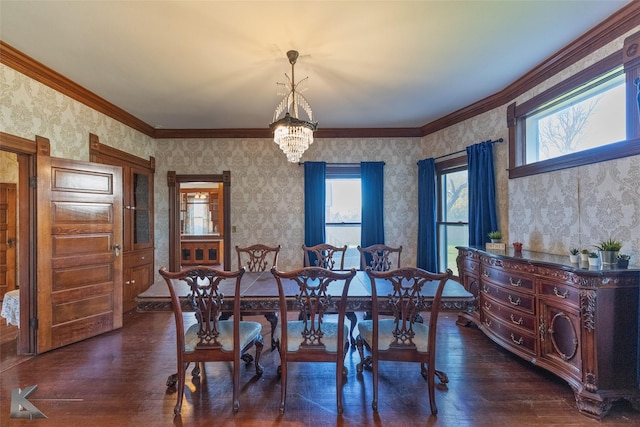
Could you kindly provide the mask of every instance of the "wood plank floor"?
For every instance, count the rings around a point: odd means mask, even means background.
[[[253,369],[242,366],[240,412],[232,414],[230,364],[207,364],[206,374],[199,383],[193,383],[189,374],[181,418],[173,418],[176,394],[168,392],[165,383],[168,375],[176,371],[173,317],[169,312],[129,312],[124,315],[124,327],[119,330],[34,357],[23,358],[16,364],[3,364],[0,382],[0,426],[235,426],[419,426],[587,426],[640,425],[640,415],[625,402],[616,403],[608,416],[600,422],[578,414],[572,390],[565,382],[510,354],[493,343],[474,327],[458,327],[454,313],[441,313],[437,368],[449,374],[449,385],[436,385],[437,417],[430,414],[425,382],[420,375],[418,364],[381,362],[380,400],[378,413],[371,409],[372,386],[370,371],[356,376],[357,350],[347,354],[348,379],[344,387],[345,409],[342,417],[336,414],[334,369],[327,364],[291,364],[286,413],[280,417],[278,410],[280,384],[276,373],[279,357],[266,346],[262,361],[265,371],[262,377],[255,378]],[[35,384],[39,387],[28,399],[49,418],[32,420],[10,418],[11,389]],[[269,329],[265,322],[264,335],[268,339]]]

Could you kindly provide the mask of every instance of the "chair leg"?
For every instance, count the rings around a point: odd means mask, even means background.
[[[427,375],[427,380],[428,392],[430,404],[431,412],[433,415],[437,415],[438,411],[435,400],[435,369],[432,363],[430,363],[427,369],[428,374]]]
[[[256,350],[256,354],[254,363],[257,376],[261,376],[263,373],[263,368],[259,363],[264,344],[263,345],[263,340],[261,336],[254,342],[254,343]]]
[[[277,314],[273,313],[269,313],[264,315],[266,320],[270,322],[271,328],[271,348],[272,352],[275,349],[276,345],[274,338],[274,331],[277,326],[278,321],[278,317]]]
[[[378,362],[377,358],[373,360],[372,359],[372,364],[373,394],[372,409],[377,412],[378,406]]]
[[[356,344],[354,337],[353,339],[353,333],[357,323],[357,317],[355,313],[356,312],[348,312],[345,314],[346,318],[350,321],[350,327],[349,342],[352,346]]]
[[[278,369],[280,374],[281,386],[281,399],[279,407],[279,411],[281,415],[284,415],[285,411],[286,394],[287,384],[287,373],[286,362],[282,363],[282,360]]]
[[[345,368],[343,359],[341,363],[339,358],[336,368],[336,396],[337,410],[338,414],[343,414],[343,406],[342,391],[344,375],[344,371],[346,367]]]
[[[178,363],[177,382],[177,402],[174,408],[174,416],[178,416],[180,413],[183,400],[184,393],[186,372],[188,365],[188,363]]]

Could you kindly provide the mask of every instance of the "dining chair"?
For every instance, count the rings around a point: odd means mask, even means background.
[[[360,252],[361,266],[362,269],[370,268],[373,271],[387,271],[396,268],[400,268],[401,264],[401,259],[402,245],[396,248],[382,244],[376,244],[365,247],[357,246],[358,251]]]
[[[377,411],[378,401],[378,393],[379,361],[420,362],[421,372],[427,383],[431,412],[436,416],[437,410],[434,393],[437,321],[443,290],[452,273],[450,269],[445,273],[432,273],[415,267],[405,267],[384,272],[366,271],[371,283],[372,302],[372,319],[359,322],[358,327],[359,334],[355,341],[362,361],[356,365],[357,373],[361,375],[364,365],[371,366],[373,379],[373,409]],[[429,325],[417,322],[419,313],[430,310]],[[364,353],[365,345],[372,355],[365,358]]]
[[[347,246],[338,247],[328,244],[323,243],[312,246],[302,246],[304,254],[304,266],[308,267],[312,266],[316,267],[320,267],[331,270],[344,270],[344,263]]]
[[[280,245],[273,247],[262,244],[256,244],[244,247],[235,246],[237,254],[238,268],[243,267],[249,272],[263,272],[272,267],[277,266],[277,261],[281,247]],[[265,319],[271,324],[271,349],[275,349],[274,330],[278,321],[277,313],[264,314]],[[257,313],[243,312],[243,315],[253,315]]]
[[[276,328],[275,337],[280,356],[280,364],[278,371],[281,377],[281,390],[280,413],[284,414],[286,397],[289,362],[333,362],[336,367],[336,397],[338,414],[343,412],[342,392],[343,380],[347,373],[344,363],[344,358],[349,345],[347,328],[345,324],[345,313],[348,290],[351,282],[356,273],[355,268],[345,272],[338,272],[319,267],[305,267],[289,272],[282,272],[273,267],[271,271],[276,279],[278,290],[281,321]],[[291,310],[298,313],[298,320],[287,320],[287,298],[296,295]],[[324,321],[327,313],[337,313],[337,321]]]
[[[232,376],[233,380],[233,409],[235,413],[239,410],[240,362],[241,357],[248,366],[252,358],[244,353],[254,345],[256,349],[254,363],[257,377],[263,373],[263,369],[259,362],[263,344],[260,322],[240,321],[240,282],[245,271],[244,267],[234,272],[223,271],[207,266],[197,266],[177,272],[169,272],[163,267],[158,271],[169,287],[176,328],[177,368],[177,401],[174,411],[175,416],[180,413],[184,394],[186,370],[192,361],[196,365],[192,371],[192,377],[199,377],[201,363],[204,370],[204,362],[221,361],[233,362]],[[220,316],[224,302],[229,300],[233,301],[233,320],[220,320]],[[195,312],[196,323],[192,325],[184,325],[183,308]],[[188,293],[182,301],[178,292],[186,287]],[[172,376],[166,384],[171,385]]]
[[[315,266],[322,267],[331,270],[340,270],[344,271],[344,262],[347,249],[347,244],[341,247],[337,247],[329,244],[320,244],[309,247],[304,245],[302,247],[304,254],[304,267]],[[353,331],[355,330],[357,319],[355,312],[348,312],[346,315],[350,322],[350,327],[349,340],[352,345],[355,345],[355,340],[353,337]]]

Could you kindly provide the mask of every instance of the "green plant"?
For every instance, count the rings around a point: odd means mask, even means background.
[[[611,251],[616,252],[620,250],[622,245],[622,243],[609,238],[608,240],[604,241],[603,241],[598,245],[594,246],[600,251]]]
[[[587,254],[588,256],[589,252],[587,249],[584,249],[580,252],[583,254]]]
[[[630,259],[630,255],[624,254],[619,254],[617,257],[618,260],[624,260],[628,261]]]
[[[492,232],[488,233],[488,236],[490,239],[497,240],[502,238],[502,235],[500,231],[490,231]]]
[[[594,252],[590,252],[589,254],[589,258],[598,258],[598,254]]]
[[[573,255],[577,255],[579,254],[579,250],[577,248],[574,248],[570,249],[570,254]]]

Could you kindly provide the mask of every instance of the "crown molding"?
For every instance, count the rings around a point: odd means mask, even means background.
[[[628,4],[592,29],[547,59],[503,90],[434,121],[417,128],[338,128],[318,129],[315,134],[315,138],[357,138],[422,137],[446,128],[490,110],[501,107],[532,88],[615,39],[640,26],[640,1],[636,0]],[[0,63],[12,68],[19,72],[140,132],[155,139],[180,138],[184,139],[195,138],[271,138],[272,134],[271,129],[156,129],[120,108],[19,51],[0,40]]]
[[[0,63],[5,65],[75,100],[124,124],[153,138],[154,128],[127,112],[74,82],[39,62],[14,48],[0,39]]]

